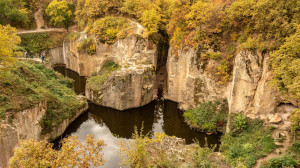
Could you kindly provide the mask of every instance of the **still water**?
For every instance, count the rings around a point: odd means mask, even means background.
[[[69,136],[77,135],[80,140],[84,140],[85,135],[92,134],[96,138],[100,138],[104,140],[106,146],[103,150],[105,160],[106,160],[104,168],[113,168],[120,167],[119,163],[121,160],[118,154],[118,148],[117,144],[121,138],[130,139],[134,131],[135,125],[139,130],[143,127],[143,133],[149,133],[149,136],[153,137],[155,132],[163,132],[170,136],[174,136],[185,139],[187,144],[193,143],[196,138],[202,146],[207,138],[207,144],[219,144],[220,135],[209,135],[190,129],[183,121],[182,112],[177,109],[177,103],[170,101],[165,101],[163,98],[156,100],[145,106],[139,108],[122,111],[120,111],[96,105],[90,102],[89,105],[89,109],[72,123],[61,137],[54,142],[58,143],[62,138]],[[74,88],[77,93],[83,93],[85,85],[85,77],[80,77],[77,73],[62,67],[56,67],[55,70],[75,80],[75,84]]]

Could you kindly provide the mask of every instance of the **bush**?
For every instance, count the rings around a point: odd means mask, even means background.
[[[233,119],[233,131],[236,132],[241,131],[247,127],[247,117],[240,113],[239,113],[235,115]]]
[[[6,97],[6,101],[2,104],[0,109],[3,113],[10,112],[16,112],[31,108],[38,105],[40,102],[45,100],[47,103],[47,108],[46,113],[40,121],[40,125],[43,127],[42,134],[47,133],[52,130],[53,127],[57,126],[62,123],[64,119],[73,117],[77,111],[85,106],[85,101],[77,100],[76,95],[72,88],[73,84],[72,80],[68,79],[57,73],[52,70],[46,69],[43,64],[38,64],[34,62],[26,61],[19,61],[16,65],[15,69],[8,72],[7,71],[7,75],[3,81],[0,81],[0,97]]]
[[[285,155],[277,157],[271,159],[265,164],[262,165],[261,168],[283,168],[288,167],[295,168],[299,166],[299,161],[294,157],[296,156],[290,155]]]
[[[45,50],[54,48],[59,47],[61,47],[63,43],[63,41],[66,35],[66,33],[51,32],[52,33],[41,33],[23,34],[19,35],[21,38],[21,47],[23,47],[28,51],[33,51],[34,53],[38,53]]]
[[[245,121],[245,117],[241,115],[237,115],[236,120],[241,121],[236,123],[240,123],[238,124],[239,132],[235,132],[231,128],[231,132],[222,136],[220,150],[225,156],[228,163],[234,166],[240,165],[244,165],[249,168],[254,166],[259,158],[263,157],[267,154],[272,152],[276,147],[273,139],[271,135],[272,133],[271,128],[263,126],[263,121],[256,119],[252,120],[246,117],[247,123],[246,121],[246,126],[244,125]]]
[[[90,54],[88,55],[92,55],[96,54],[96,45],[93,40],[94,39],[90,37],[86,39],[84,39],[81,41],[79,43],[77,47],[78,51],[82,53],[85,53],[83,52]]]
[[[193,128],[199,129],[203,131],[209,132],[213,132],[222,131],[225,127],[227,120],[226,120],[228,112],[228,109],[227,100],[225,99],[220,102],[221,101],[217,101],[205,103],[200,104],[197,108],[188,110],[184,112],[184,116],[185,120],[189,126],[190,125]]]
[[[117,38],[122,37],[123,37],[124,32],[129,26],[128,21],[124,18],[109,16],[106,17],[98,20],[94,23],[94,30],[100,42],[103,43],[113,44]]]
[[[290,148],[290,150],[300,157],[300,140],[297,141],[296,140]]]
[[[93,90],[98,90],[98,91],[102,89],[101,87],[110,76],[112,72],[113,72],[119,68],[119,65],[113,62],[108,61],[103,65],[101,69],[97,74],[93,74],[93,76],[87,80],[87,82],[86,87]]]

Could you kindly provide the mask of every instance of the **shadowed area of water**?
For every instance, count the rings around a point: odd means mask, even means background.
[[[170,136],[174,136],[185,139],[188,144],[193,143],[196,138],[202,146],[207,138],[207,144],[219,144],[220,135],[209,135],[190,129],[183,121],[182,112],[177,109],[178,104],[174,102],[161,99],[156,100],[145,106],[139,108],[122,111],[120,111],[96,105],[90,102],[88,111],[80,116],[69,126],[64,134],[54,142],[57,143],[64,137],[76,134],[81,141],[86,135],[91,134],[98,138],[102,138],[107,146],[103,149],[104,157],[106,161],[103,167],[108,168],[112,168],[119,167],[120,159],[118,155],[118,147],[116,143],[122,138],[130,139],[134,130],[134,125],[140,130],[143,124],[143,133],[149,133],[149,136],[153,137],[155,132],[163,132]],[[60,67],[60,72],[64,72],[65,75],[75,80],[75,90],[83,87],[83,90],[78,90],[75,92],[80,93],[84,92],[85,78],[79,77],[77,73],[67,69],[63,70],[64,67]]]

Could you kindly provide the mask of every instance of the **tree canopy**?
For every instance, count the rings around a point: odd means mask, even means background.
[[[66,27],[68,27],[72,20],[71,19],[72,14],[73,14],[71,10],[68,2],[64,0],[61,1],[53,0],[48,6],[46,10],[46,14],[50,17],[50,23],[54,25],[55,26],[59,26],[63,23]]]
[[[11,24],[15,26],[25,24],[28,22],[29,22],[28,15],[28,10],[29,9],[25,8],[26,3],[24,1],[20,0],[1,0],[0,3],[0,24],[4,25],[5,24]]]

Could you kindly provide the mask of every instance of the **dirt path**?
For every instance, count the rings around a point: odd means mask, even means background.
[[[38,10],[38,11],[34,13],[34,17],[36,22],[37,28],[37,30],[42,28],[42,26],[47,26],[44,24],[43,14],[43,10],[40,6]],[[44,27],[46,28],[48,27]]]
[[[279,138],[281,138],[277,136],[283,135],[285,136],[284,140],[281,142],[275,142],[275,143],[278,147],[275,151],[269,154],[265,157],[258,160],[256,165],[255,168],[260,168],[261,165],[265,162],[274,157],[276,157],[285,154],[287,150],[290,146],[291,142],[291,135],[290,137],[289,132],[283,130],[279,128],[280,129],[275,129],[272,134],[272,136],[274,139],[275,140]]]
[[[36,33],[51,32],[67,32],[67,29],[61,28],[49,28],[47,29],[32,30],[17,31],[19,32],[16,34],[25,34]]]
[[[17,35],[18,34],[26,34],[35,33],[52,32],[67,32],[67,29],[61,28],[49,28],[45,27],[45,29],[42,29],[43,26],[46,26],[43,18],[43,9],[40,7],[37,12],[34,13],[35,21],[36,21],[37,29],[35,30],[22,30],[18,31]]]

